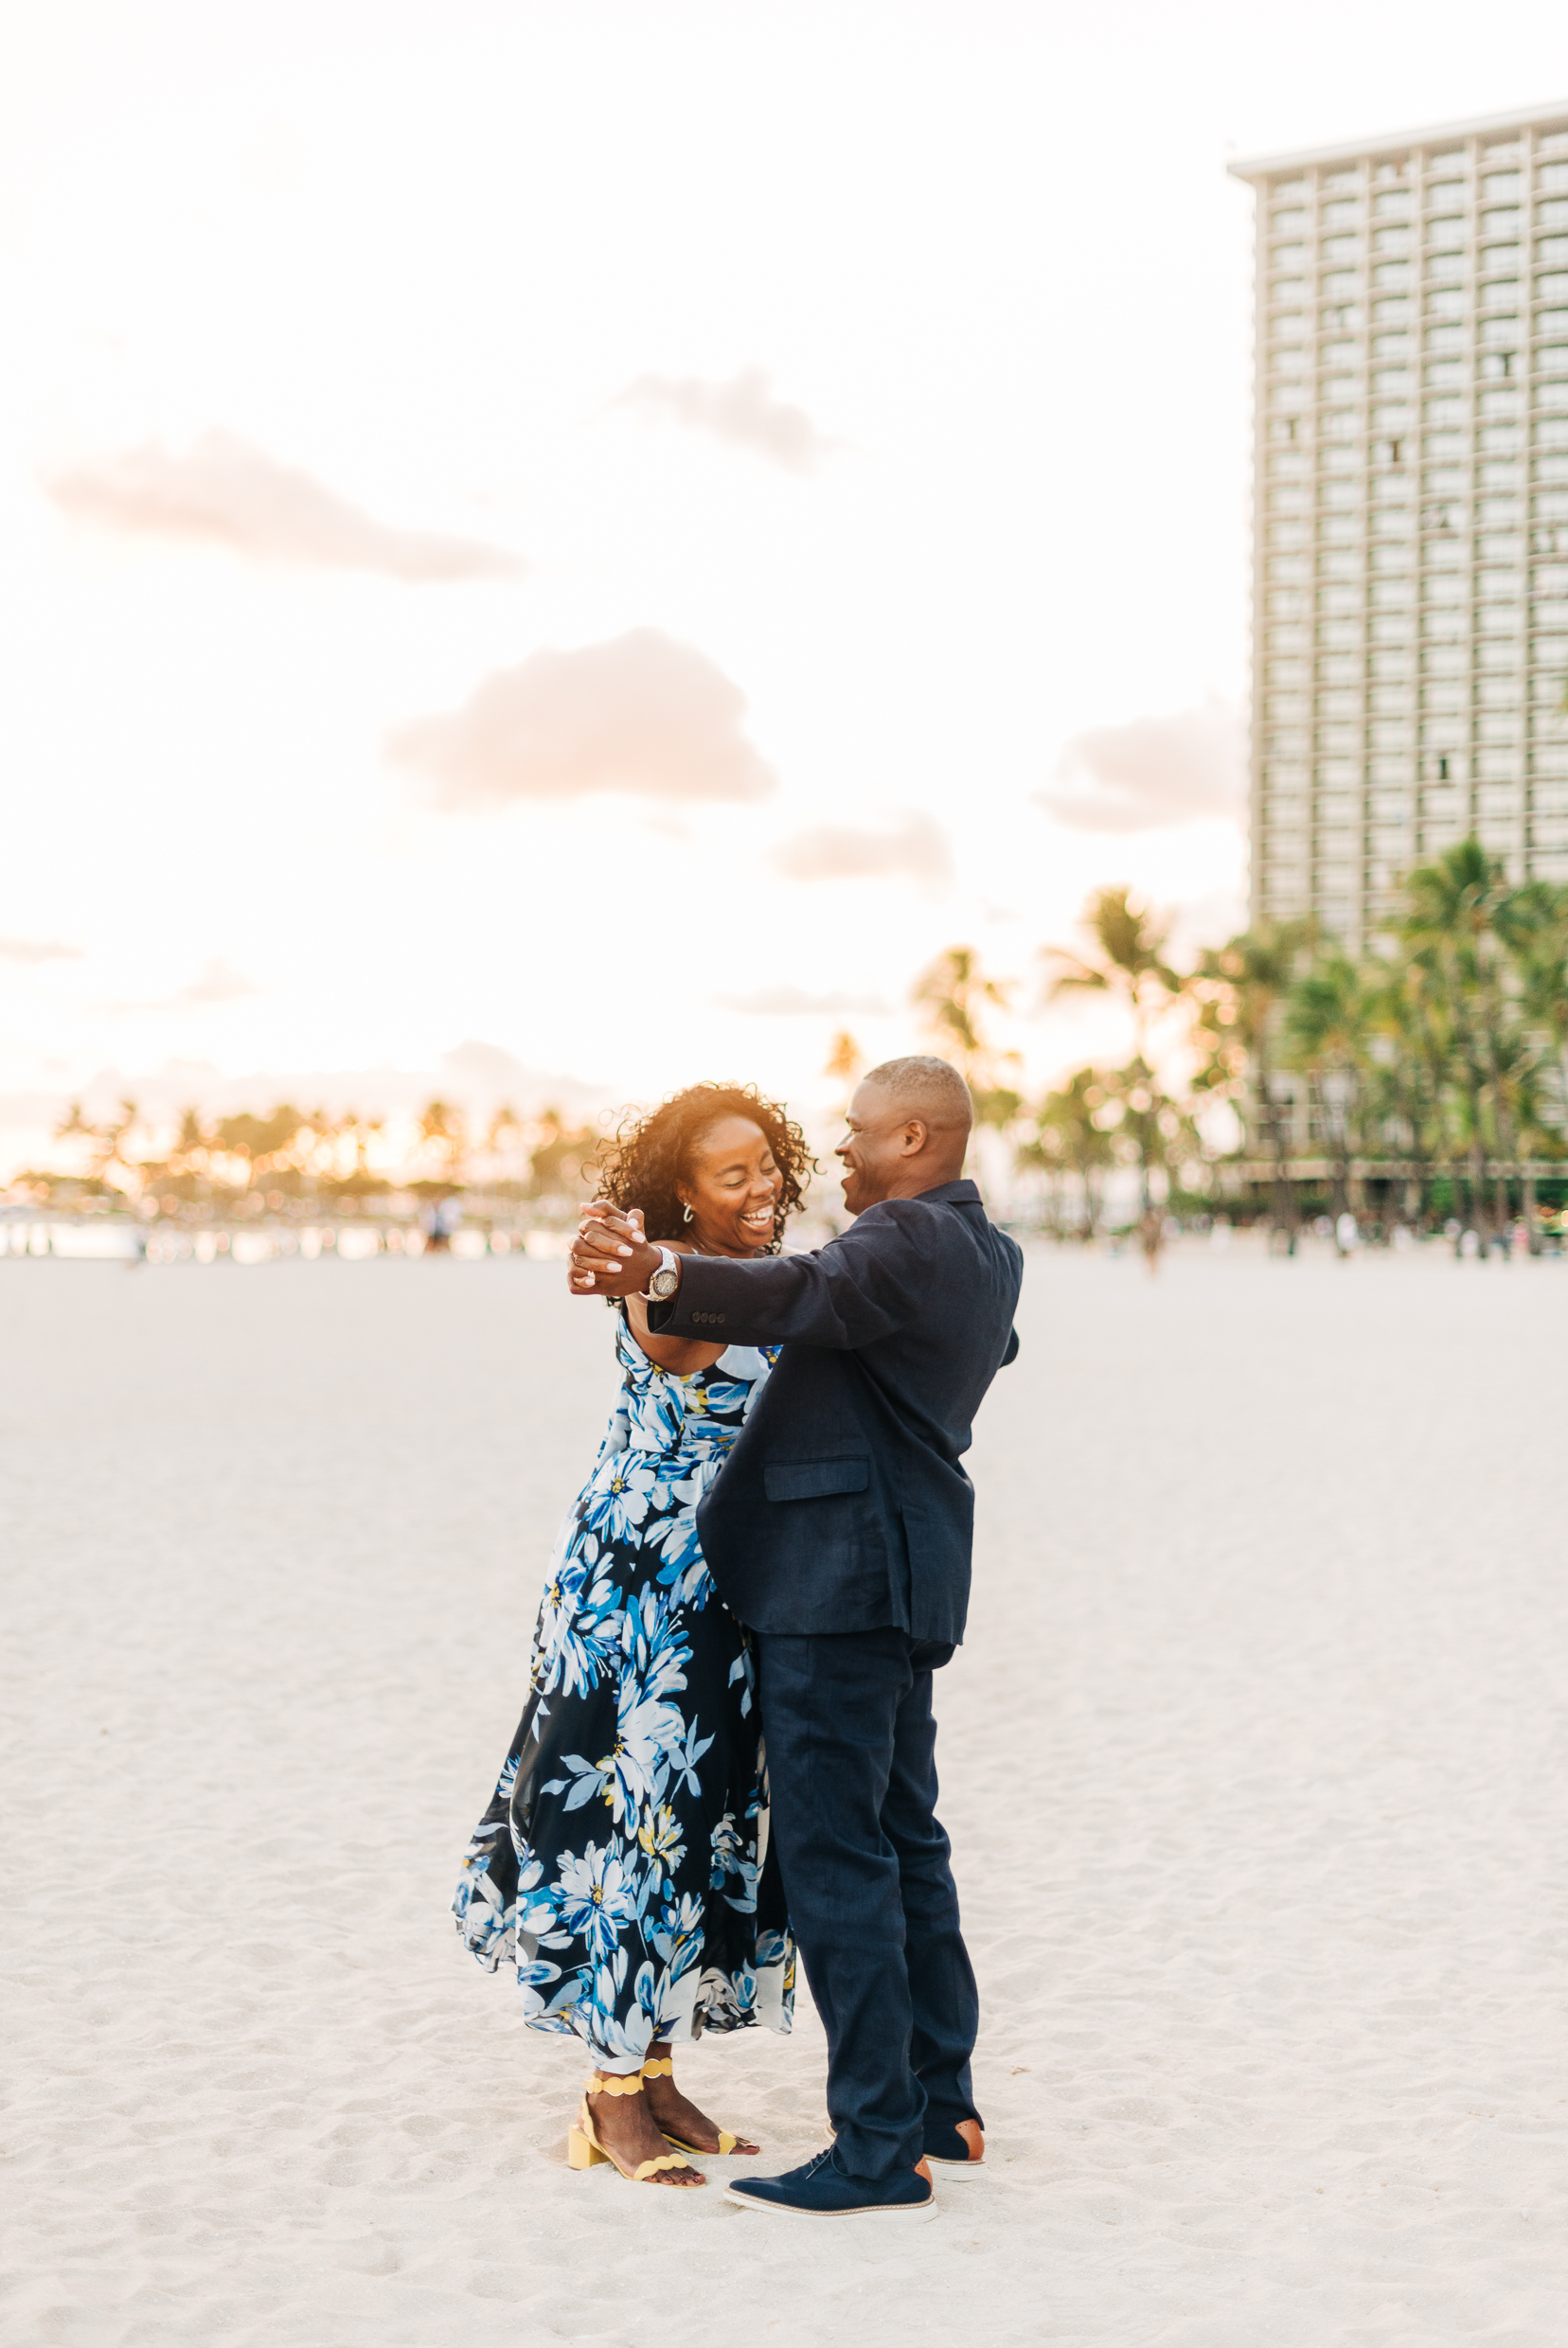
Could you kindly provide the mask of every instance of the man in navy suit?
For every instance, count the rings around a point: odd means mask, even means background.
[[[989,1221],[975,1185],[961,1176],[973,1112],[966,1085],[948,1062],[921,1056],[882,1063],[858,1086],[839,1149],[850,1230],[815,1253],[752,1260],[674,1254],[605,1206],[590,1208],[573,1253],[572,1287],[583,1294],[647,1293],[653,1333],[784,1350],[697,1517],[705,1557],[722,1597],[755,1634],[775,1837],[793,1929],[829,2040],[829,2107],[836,2142],[800,2170],[729,2185],[748,2205],[820,2215],[925,2210],[933,2197],[929,2160],[973,2168],[984,2155],[969,2074],[978,2007],[936,1798],[932,1679],[963,1635],[971,1576],[973,1490],[961,1465],[975,1412],[998,1368],[1014,1359],[1022,1251]]]

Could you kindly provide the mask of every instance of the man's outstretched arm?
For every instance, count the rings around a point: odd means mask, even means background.
[[[896,1331],[916,1317],[916,1292],[907,1243],[890,1219],[871,1229],[852,1231],[822,1251],[793,1256],[743,1259],[684,1254],[676,1259],[680,1285],[670,1299],[648,1305],[649,1327],[656,1335],[739,1344],[794,1342],[850,1351]],[[643,1290],[663,1261],[660,1249],[644,1241],[634,1224],[597,1203],[588,1209],[572,1253],[569,1279],[575,1294],[620,1296]]]

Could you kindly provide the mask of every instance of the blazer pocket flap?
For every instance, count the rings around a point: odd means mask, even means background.
[[[776,1463],[764,1465],[764,1488],[769,1501],[793,1501],[864,1491],[869,1484],[869,1460],[864,1456],[801,1463]]]

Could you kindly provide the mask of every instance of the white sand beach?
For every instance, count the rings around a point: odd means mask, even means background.
[[[0,1264],[0,1522],[9,1588],[5,1727],[9,2223],[0,2334],[29,2348],[654,2348],[751,2339],[789,2348],[971,2339],[1095,2348],[1428,2348],[1448,2341],[1561,2348],[1568,2303],[1563,1707],[1568,1689],[1563,1444],[1568,1265],[1459,1266],[1445,1254],[1273,1264],[1243,1249],[1177,1255],[1154,1283],[1132,1262],[1031,1253],[1018,1364],[999,1379],[975,1443],[979,1546],[970,1642],[938,1685],[944,1800],[985,2006],[976,2073],[990,2151],[984,2176],[943,2184],[933,2222],[793,2223],[563,2165],[581,2055],[522,2029],[514,1990],[461,1953],[446,1912],[456,1867],[519,1712],[533,1610],[556,1520],[592,1460],[613,1380],[608,1314],[568,1299],[559,1268],[528,1260],[143,1268],[46,1261]],[[686,2059],[697,2094],[784,2167],[824,2141],[821,2033],[807,2011],[795,2035],[704,2043]]]

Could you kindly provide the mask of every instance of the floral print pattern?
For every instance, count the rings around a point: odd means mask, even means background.
[[[766,1783],[748,1635],[719,1599],[697,1540],[696,1512],[776,1357],[776,1348],[729,1348],[711,1368],[682,1378],[657,1368],[619,1318],[615,1342],[623,1383],[593,1473],[561,1528],[535,1631],[526,1705],[492,1798],[467,1851],[453,1908],[462,1940],[487,1969],[514,1964],[529,2025],[580,2036],[606,2065],[640,2060],[650,2042],[760,2023],[787,2032],[793,2017],[794,1957],[775,1866],[768,1861]]]

